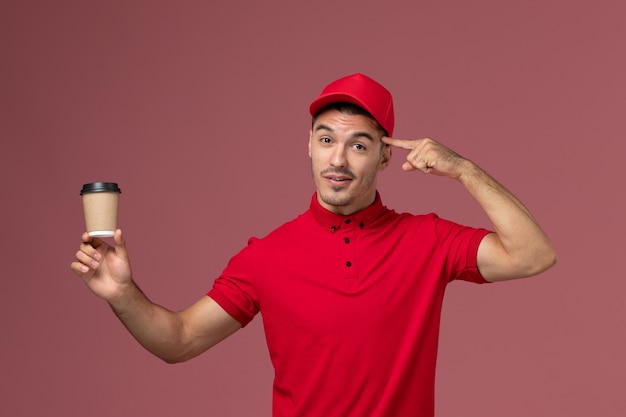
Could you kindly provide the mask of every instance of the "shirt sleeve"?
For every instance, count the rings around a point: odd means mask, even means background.
[[[447,251],[446,260],[446,273],[450,280],[462,280],[477,283],[488,283],[481,274],[477,265],[477,254],[479,246],[483,238],[492,231],[481,228],[474,228],[457,224],[443,219],[437,218],[436,223],[437,234],[441,247]]]
[[[245,327],[254,317],[259,311],[254,282],[254,257],[252,243],[257,239],[250,239],[248,246],[241,251],[230,260],[227,266],[218,278],[214,282],[212,289],[206,294],[217,302],[225,311]]]

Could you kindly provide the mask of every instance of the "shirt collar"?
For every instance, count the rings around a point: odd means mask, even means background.
[[[378,217],[386,210],[377,191],[375,200],[371,205],[360,211],[347,216],[331,212],[320,205],[317,199],[317,193],[314,193],[310,205],[310,211],[317,222],[325,229],[331,232],[337,231],[345,224],[353,222],[361,228],[366,228]]]

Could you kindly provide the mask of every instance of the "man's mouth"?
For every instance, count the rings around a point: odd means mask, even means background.
[[[325,179],[331,187],[335,188],[336,191],[343,189],[349,185],[351,181],[355,179],[355,175],[351,171],[344,169],[331,168],[331,169],[324,170],[320,173],[321,177]]]
[[[327,176],[325,178],[332,181],[337,182],[341,182],[350,181],[351,179],[352,178],[345,177]]]
[[[325,173],[327,174],[322,173],[322,176],[331,186],[336,188],[337,190],[341,188],[347,187],[354,178],[354,177],[348,175],[333,173]]]
[[[321,172],[321,176],[326,179],[333,182],[338,183],[345,183],[350,181],[354,179],[355,177],[353,173],[346,170],[329,169]]]

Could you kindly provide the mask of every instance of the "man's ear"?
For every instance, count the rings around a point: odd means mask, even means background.
[[[311,150],[312,134],[312,130],[310,130],[309,133],[308,151],[308,154],[311,159]]]
[[[387,167],[390,164],[392,155],[392,146],[384,143],[384,147],[381,153],[381,158],[379,168],[381,171]]]

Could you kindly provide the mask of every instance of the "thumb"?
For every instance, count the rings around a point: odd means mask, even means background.
[[[114,235],[114,237],[115,251],[124,257],[127,258],[126,242],[123,236],[122,231],[121,229],[116,229]]]
[[[413,171],[418,169],[411,163],[408,160],[403,163],[402,167],[401,167],[403,171]]]

